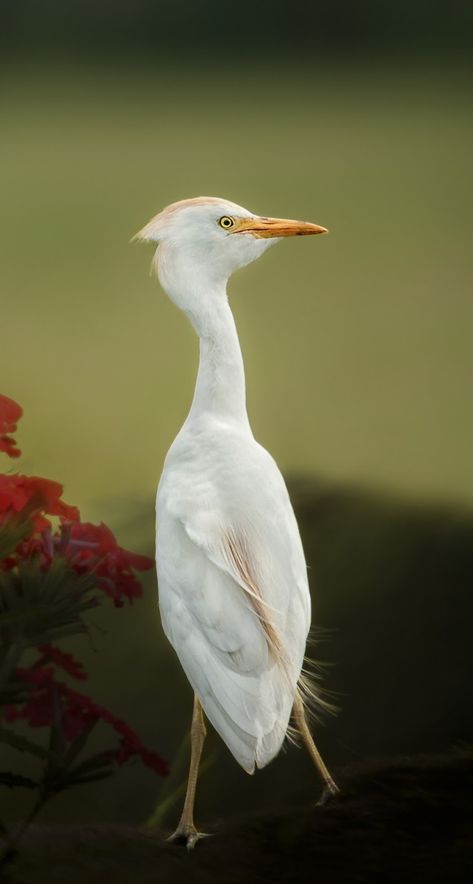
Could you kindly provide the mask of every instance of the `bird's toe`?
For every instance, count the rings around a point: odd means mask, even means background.
[[[318,801],[316,806],[322,806],[335,797],[340,793],[340,789],[332,779],[331,781],[326,783]]]
[[[199,832],[193,825],[186,825],[184,826],[179,826],[173,834],[167,839],[169,842],[184,846],[189,850],[193,849],[199,840],[210,836],[208,833]]]

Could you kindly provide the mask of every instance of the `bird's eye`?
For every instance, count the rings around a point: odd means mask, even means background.
[[[229,229],[233,227],[235,223],[233,218],[232,218],[228,216],[222,216],[218,221],[219,226],[223,228],[224,229]]]

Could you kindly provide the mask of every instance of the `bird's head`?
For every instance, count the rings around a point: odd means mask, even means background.
[[[311,223],[259,216],[232,202],[223,199],[210,197],[198,197],[173,203],[158,214],[135,236],[137,240],[158,242],[159,246],[154,259],[154,266],[164,289],[172,299],[184,310],[190,307],[188,300],[192,295],[212,291],[224,290],[226,282],[233,272],[260,257],[267,248],[284,237],[326,233],[326,228]]]

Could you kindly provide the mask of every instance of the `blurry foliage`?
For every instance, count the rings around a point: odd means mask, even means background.
[[[56,678],[57,669],[76,680],[87,680],[87,673],[80,662],[52,642],[88,631],[83,615],[98,604],[101,591],[109,596],[117,607],[140,596],[142,591],[134,570],[145,571],[153,566],[153,560],[127,551],[119,547],[111,531],[103,524],[96,526],[80,521],[79,511],[62,501],[62,486],[49,480],[9,473],[0,475],[0,719],[0,743],[30,756],[41,764],[36,776],[0,769],[0,786],[36,792],[36,800],[30,812],[14,834],[0,821],[0,837],[3,842],[0,863],[8,861],[14,853],[19,838],[42,807],[55,795],[71,787],[107,778],[132,756],[139,756],[145,765],[161,775],[167,773],[167,766],[160,756],[145,747],[128,725],[108,710]],[[0,450],[14,458],[21,454],[12,436],[22,411],[13,400],[0,395]],[[90,735],[99,722],[107,724],[119,739],[118,746],[83,757]],[[47,745],[17,731],[11,726],[20,720],[35,728],[48,728]]]
[[[54,558],[46,572],[37,557],[28,561],[20,561],[16,567],[0,573],[0,631],[4,647],[20,646],[25,650],[45,642],[55,641],[66,636],[87,630],[81,616],[98,603],[95,593],[97,580],[90,574],[78,575],[63,557]]]
[[[333,727],[340,757],[372,754],[420,751],[441,751],[461,741],[473,741],[473,711],[468,699],[473,661],[471,638],[473,551],[473,510],[469,507],[416,504],[353,487],[335,487],[320,479],[300,478],[290,483],[309,568],[314,605],[313,622],[329,629],[327,640],[315,653],[335,664],[327,675],[330,687],[336,691],[341,711]]]

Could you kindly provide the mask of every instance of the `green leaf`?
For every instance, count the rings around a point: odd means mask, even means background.
[[[39,784],[35,781],[27,777],[17,774],[9,772],[0,772],[0,785],[6,786],[10,788],[19,787],[31,789],[37,789]]]
[[[31,525],[29,521],[17,516],[12,516],[1,525],[0,530],[0,560],[4,559],[14,552],[19,543],[30,533]]]
[[[69,767],[72,763],[82,751],[86,744],[93,729],[94,729],[98,721],[93,720],[85,727],[76,739],[72,741],[64,757],[64,763],[66,767]]]
[[[72,786],[84,784],[90,782],[98,781],[112,776],[116,769],[116,765],[114,759],[116,752],[115,750],[108,750],[97,753],[81,762],[71,769],[62,768],[61,770],[54,772],[48,784],[49,788],[55,791],[62,791]]]
[[[107,750],[96,754],[84,760],[69,771],[70,776],[80,776],[91,773],[105,766],[111,765],[116,754],[116,750]]]
[[[55,628],[53,627],[43,633],[44,637],[45,638],[31,643],[35,647],[39,644],[46,644],[51,643],[62,638],[87,632],[86,626],[83,623],[80,622],[76,623],[72,623],[69,625]]]
[[[56,556],[47,570],[43,570],[38,558],[20,562],[17,568],[0,573],[0,639],[5,646],[20,645],[25,648],[32,647],[86,631],[82,615],[99,604],[96,589],[96,579],[93,574],[77,575],[65,558]]]
[[[48,760],[55,757],[53,753],[48,749],[34,742],[28,738],[5,728],[0,728],[0,742],[4,743],[18,750],[18,751],[27,752],[43,760]]]
[[[56,793],[67,790],[70,787],[104,779],[113,775],[116,768],[112,765],[105,765],[89,773],[78,774],[62,769],[47,779],[46,784],[49,793]]]
[[[100,771],[79,777],[68,777],[66,782],[65,789],[69,786],[74,786],[102,780],[108,778],[114,774],[115,770],[113,766],[108,767],[110,768],[104,768]]]

